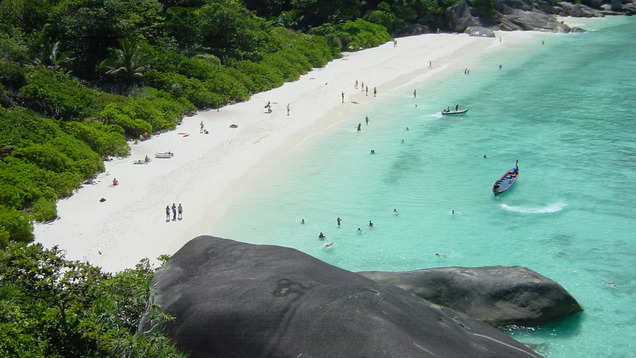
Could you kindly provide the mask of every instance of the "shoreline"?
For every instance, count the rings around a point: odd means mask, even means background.
[[[534,38],[535,32],[504,32],[503,44],[496,38],[481,38],[460,34],[428,34],[399,38],[396,49],[391,43],[353,53],[345,53],[343,58],[332,61],[324,67],[312,70],[296,81],[268,91],[255,94],[247,101],[186,117],[175,130],[155,135],[151,139],[131,146],[131,156],[104,163],[107,170],[96,177],[96,184],[85,185],[68,198],[57,201],[59,219],[50,224],[36,223],[34,229],[36,241],[48,247],[58,244],[66,253],[68,258],[86,261],[113,272],[134,266],[140,259],[147,257],[153,260],[160,255],[173,253],[193,237],[203,234],[215,234],[210,229],[226,212],[227,208],[249,189],[251,180],[262,180],[271,164],[284,161],[286,155],[298,150],[313,137],[328,134],[330,127],[374,103],[373,86],[378,87],[378,95],[416,83],[423,83],[453,70],[462,68],[481,55]],[[165,222],[165,206],[174,203],[184,206],[184,220]],[[134,166],[133,161],[165,151],[176,153],[172,159],[153,158],[149,164]],[[364,80],[369,86],[369,96],[354,88],[355,80]],[[263,107],[268,101],[272,102],[273,114],[264,113]],[[199,122],[203,122],[210,134],[199,134]],[[109,185],[115,176],[120,181],[118,186]],[[286,117],[286,103],[290,103],[291,115]],[[345,92],[345,103],[341,104],[341,91]],[[238,124],[238,129],[229,128],[230,124]],[[432,61],[432,69],[427,68],[428,61]]]

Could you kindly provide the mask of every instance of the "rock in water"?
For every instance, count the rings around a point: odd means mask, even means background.
[[[359,274],[381,283],[394,285],[434,303],[448,307],[495,326],[514,324],[527,326],[544,323],[571,315],[583,310],[576,300],[558,283],[527,268],[519,266],[507,267],[499,266],[473,268],[455,267],[435,268],[404,272],[379,272],[375,271],[361,272]]]
[[[274,357],[278,358],[357,357],[541,357],[531,350],[494,328],[456,312],[430,303],[394,286],[381,284],[360,275],[334,267],[294,249],[264,245],[254,245],[208,236],[200,236],[190,241],[174,255],[153,279],[153,300],[166,312],[176,318],[165,328],[181,350],[189,353],[192,358],[207,357]],[[140,328],[147,329],[152,323],[147,316]]]

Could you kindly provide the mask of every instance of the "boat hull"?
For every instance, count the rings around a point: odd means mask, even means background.
[[[441,112],[443,116],[444,115],[456,115],[463,114],[468,112],[468,108],[460,110],[443,111]]]
[[[500,194],[506,191],[511,188],[513,184],[517,181],[519,173],[517,168],[517,170],[514,168],[509,170],[498,180],[497,180],[493,186],[493,191],[494,195]]]

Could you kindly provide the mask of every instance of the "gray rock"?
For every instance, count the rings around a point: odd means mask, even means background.
[[[530,30],[556,32],[570,32],[570,27],[563,23],[558,21],[554,15],[539,12],[514,9],[510,14],[502,15],[500,20],[499,27],[502,30],[512,31],[513,30]]]
[[[432,302],[448,307],[495,326],[514,324],[526,326],[540,324],[566,317],[583,310],[576,300],[558,283],[522,266],[507,267],[499,266],[473,268],[452,267],[428,269],[405,272],[360,272],[359,274],[381,283],[394,285]]]
[[[464,32],[468,26],[479,26],[481,25],[478,19],[471,14],[470,10],[470,6],[466,0],[461,0],[446,10],[446,15],[448,22],[449,27],[452,31],[459,32]]]
[[[464,32],[470,35],[470,36],[481,37],[490,37],[494,38],[495,36],[494,32],[491,29],[483,27],[477,26],[471,26],[466,28]]]
[[[566,2],[561,2],[556,6],[561,8],[559,15],[563,16],[584,17],[599,17],[603,16],[602,12],[585,5],[581,4],[573,4]]]
[[[336,358],[341,357],[540,357],[536,353],[494,328],[452,310],[435,305],[394,286],[381,284],[359,275],[327,264],[294,249],[264,245],[253,245],[207,236],[200,236],[190,241],[174,255],[153,279],[153,301],[176,318],[165,328],[180,349],[189,353],[191,358],[208,357]],[[139,329],[146,329],[154,323],[146,316]]]

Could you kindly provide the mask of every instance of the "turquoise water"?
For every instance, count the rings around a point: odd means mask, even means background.
[[[539,35],[533,43],[484,57],[471,66],[471,75],[465,76],[461,68],[440,80],[383,93],[374,107],[362,107],[357,115],[337,123],[323,136],[311,142],[261,180],[256,179],[242,199],[232,207],[213,233],[238,240],[292,246],[337,266],[351,270],[387,270],[396,271],[443,266],[524,265],[561,283],[586,308],[584,313],[549,326],[511,329],[507,332],[548,357],[636,357],[636,308],[636,187],[636,42],[636,18],[619,17],[602,20],[596,31],[573,35]],[[493,182],[519,159],[520,179],[507,193],[494,198],[491,192]],[[441,118],[439,109],[457,103],[466,104],[471,110],[463,117]],[[371,123],[358,134],[353,128],[367,114]],[[316,236],[323,231],[333,246],[325,249]],[[342,228],[335,226],[337,216],[343,218]],[[418,99],[411,98],[412,88],[417,88]]]

